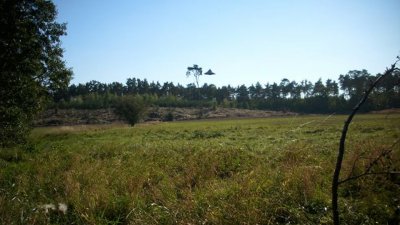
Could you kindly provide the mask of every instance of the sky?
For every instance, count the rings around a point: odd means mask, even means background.
[[[186,77],[187,67],[197,63],[205,71],[211,68],[216,76],[200,76],[200,83],[214,84],[218,86],[233,85],[280,82],[283,78],[299,81],[306,79],[314,82],[320,79],[338,79],[340,74],[345,74],[350,70],[366,69],[372,74],[383,72],[400,53],[400,0],[395,0],[228,0],[118,0],[114,1],[98,0],[54,0],[58,10],[58,21],[67,23],[67,35],[62,38],[62,46],[65,50],[64,58],[68,67],[72,67],[74,74],[73,83],[83,83],[93,80],[108,83],[115,81],[125,83],[127,79],[132,77],[154,81],[179,83],[184,86],[195,81],[193,77]]]

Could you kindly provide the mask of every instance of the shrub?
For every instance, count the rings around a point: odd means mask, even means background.
[[[134,96],[124,96],[115,101],[115,113],[119,116],[124,119],[132,126],[134,126],[140,119],[141,118],[146,107],[143,101],[140,97]]]
[[[172,112],[168,112],[164,117],[164,121],[173,121],[174,120],[174,116]]]

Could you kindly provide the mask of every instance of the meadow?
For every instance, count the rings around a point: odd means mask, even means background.
[[[0,149],[0,224],[331,224],[331,183],[341,130],[346,116],[338,115],[311,116],[300,116],[251,119],[204,120],[179,122],[145,123],[131,127],[123,125],[102,125],[34,128],[28,144],[18,148]],[[392,144],[400,138],[400,114],[366,114],[356,116],[349,130],[342,178],[359,173],[385,149],[394,148],[390,157],[382,157],[372,170],[377,172],[399,168],[400,146]],[[343,224],[384,224],[395,215],[395,210],[400,204],[400,187],[397,181],[386,175],[372,175],[341,184],[339,202]],[[48,209],[46,214],[45,204],[53,204],[56,208],[59,203],[66,204],[68,209],[63,211]]]

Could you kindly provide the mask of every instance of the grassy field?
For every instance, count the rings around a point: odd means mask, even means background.
[[[36,128],[32,133],[30,143],[20,148],[0,149],[0,224],[331,224],[330,195],[331,182],[341,129],[346,116],[296,116],[298,117],[279,118],[177,122],[150,124],[140,124],[132,128],[120,125]],[[375,175],[345,183],[340,188],[340,208],[344,224],[386,224],[400,204],[400,187],[394,178],[383,175]],[[374,158],[400,138],[400,114],[385,115],[357,115],[350,128],[342,177],[346,178],[352,170],[354,174],[360,173]],[[395,145],[391,156],[382,158],[372,170],[376,172],[399,168],[399,145]],[[54,204],[56,208],[59,203],[67,204],[68,211],[49,210],[46,214],[44,204]]]

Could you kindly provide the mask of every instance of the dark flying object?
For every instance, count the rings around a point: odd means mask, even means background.
[[[209,69],[205,74],[206,75],[215,75],[215,73],[211,71],[213,70]]]

